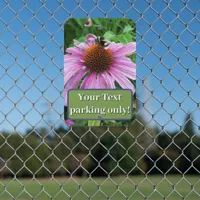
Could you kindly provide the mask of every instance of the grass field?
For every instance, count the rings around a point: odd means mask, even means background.
[[[167,200],[200,200],[200,176],[185,176],[184,180],[182,176],[167,176],[167,179],[165,179],[161,176],[148,176],[149,181],[145,177],[139,176],[133,176],[128,178],[129,180],[125,177],[115,177],[111,180],[106,178],[94,178],[93,180],[85,178],[74,178],[74,180],[68,177],[64,178],[56,178],[56,180],[48,179],[29,180],[27,179],[19,179],[19,181],[13,180],[0,180],[0,200],[47,200],[109,200],[141,200],[145,199],[154,200],[163,200],[165,196]]]

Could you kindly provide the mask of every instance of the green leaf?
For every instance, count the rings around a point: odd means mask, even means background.
[[[129,33],[128,33],[121,35],[117,36],[117,40],[120,42],[124,44],[126,44],[133,41],[132,39],[132,35]]]
[[[85,42],[85,36],[83,36],[79,38],[78,41],[81,42]]]
[[[82,27],[84,27],[85,22],[86,24],[87,18],[77,18],[75,19],[78,24]]]
[[[87,126],[88,122],[87,120],[76,120],[75,122],[75,126]]]
[[[114,120],[104,120],[102,123],[103,126],[109,126],[116,125],[116,121]]]
[[[134,28],[133,29],[130,25],[126,25],[123,30],[123,33],[127,33],[133,30]]]
[[[128,57],[131,59],[135,64],[136,62],[136,53],[134,52],[133,54]]]
[[[99,120],[88,120],[88,126],[100,126],[101,121]]]
[[[116,39],[116,34],[115,33],[111,31],[107,31],[104,35],[104,38],[110,41],[112,41],[115,37]]]

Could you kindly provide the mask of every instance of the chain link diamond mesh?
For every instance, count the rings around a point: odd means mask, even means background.
[[[66,199],[70,200],[101,199],[119,200],[148,199],[200,199],[200,183],[199,179],[200,171],[200,144],[199,140],[200,112],[200,67],[199,62],[200,0],[115,0],[64,0],[51,1],[19,0],[14,1],[2,0],[0,4],[0,179],[0,199],[4,200],[17,199],[21,200],[38,199]],[[65,20],[71,17],[124,17],[133,19],[137,25],[137,99],[138,107],[136,123],[131,127],[78,127],[70,128],[67,132],[63,118],[63,27]]]

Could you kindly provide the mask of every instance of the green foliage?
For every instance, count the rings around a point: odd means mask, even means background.
[[[101,122],[100,120],[88,120],[88,126],[99,126]]]
[[[64,28],[64,49],[68,48],[69,47],[74,46],[73,41],[75,39],[79,41],[79,42],[83,42],[85,40],[85,36],[90,33],[91,33],[97,36],[104,36],[107,40],[115,42],[120,42],[124,44],[129,42],[136,41],[136,26],[134,22],[130,19],[124,19],[126,18],[120,19],[114,19],[96,18],[92,19],[92,26],[88,27],[84,26],[87,20],[86,18],[77,19],[71,18],[65,23]]]
[[[159,135],[158,140],[159,138],[158,143],[162,148],[166,150],[165,154],[169,157],[164,157],[159,161],[157,166],[165,172],[170,169],[171,174],[172,173],[176,173],[181,171],[183,173],[197,173],[200,169],[200,160],[199,156],[200,152],[199,147],[200,149],[200,137],[196,135],[195,136],[194,125],[190,115],[188,115],[185,119],[185,124],[182,131],[177,133],[178,132],[174,132],[168,135],[165,134]],[[172,162],[170,162],[168,158],[169,158],[173,161],[174,161],[176,168],[172,168]],[[157,153],[156,159],[160,156],[158,152]],[[191,163],[193,163],[192,166],[194,167],[191,167]]]
[[[150,174],[157,173],[189,173],[194,174],[200,172],[200,160],[199,156],[200,152],[200,137],[195,134],[192,120],[188,117],[185,121],[184,131],[165,134],[160,134],[159,128],[155,127],[150,129],[146,126],[147,135],[140,123],[135,123],[129,127],[129,131],[122,127],[110,127],[108,132],[106,127],[92,127],[89,131],[87,127],[74,127],[72,131],[67,132],[62,126],[55,130],[56,134],[49,135],[46,129],[41,129],[36,132],[32,130],[27,131],[28,134],[22,136],[16,133],[2,133],[2,137],[0,137],[0,177],[5,177],[17,175],[17,177],[32,177],[33,175],[37,177],[44,177],[53,175],[62,176],[69,175],[69,172],[75,175],[86,175],[84,169],[80,168],[80,164],[90,173],[94,176],[114,175],[135,174],[142,173],[140,169]],[[139,116],[136,118],[145,126],[146,122]],[[155,140],[152,140],[149,134],[153,135]],[[105,123],[113,123],[106,119]],[[5,167],[6,162],[7,168]]]

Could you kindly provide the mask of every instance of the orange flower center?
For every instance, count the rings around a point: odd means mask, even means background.
[[[90,72],[102,73],[103,72],[109,70],[113,62],[113,58],[112,51],[109,49],[103,49],[105,48],[98,44],[96,44],[91,46],[85,51],[83,59],[84,61],[84,63],[88,70],[90,70]]]

